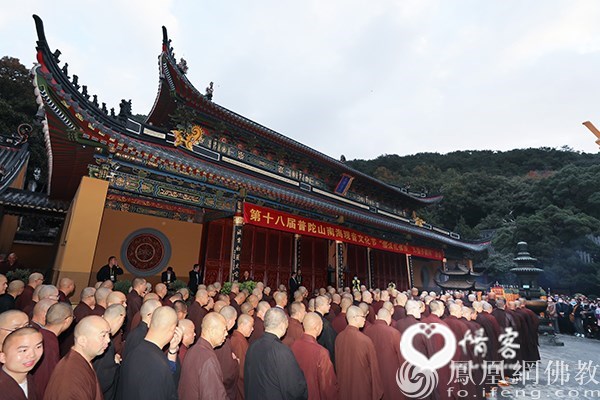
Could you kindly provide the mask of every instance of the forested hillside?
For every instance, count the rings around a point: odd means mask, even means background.
[[[413,191],[423,190],[432,195],[441,194],[445,197],[441,203],[422,210],[418,213],[425,221],[457,231],[466,239],[476,240],[483,234],[493,233],[493,245],[488,253],[474,257],[478,264],[487,268],[494,277],[507,282],[514,278],[506,272],[511,268],[517,241],[528,241],[531,254],[540,260],[540,264],[546,271],[542,281],[545,288],[600,294],[600,246],[594,243],[593,235],[600,235],[600,155],[575,152],[567,147],[559,149],[548,148],[513,150],[505,152],[487,151],[460,151],[442,155],[437,153],[423,153],[409,156],[383,155],[374,160],[348,160],[349,165],[391,184],[402,187],[410,186]],[[581,251],[590,254],[593,261],[589,263],[581,262]]]

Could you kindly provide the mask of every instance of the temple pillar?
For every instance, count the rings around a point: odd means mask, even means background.
[[[229,282],[237,282],[239,278],[240,268],[240,264],[242,245],[242,240],[243,224],[244,220],[242,215],[242,211],[241,202],[238,205],[238,210],[233,218],[232,240],[231,255],[230,271]]]
[[[70,207],[64,224],[54,265],[52,281],[56,283],[63,277],[68,277],[74,280],[77,288],[76,293],[85,287],[95,282],[95,277],[90,276],[93,266],[93,262],[104,211],[104,207],[109,181],[83,176]]]
[[[297,272],[300,268],[301,270],[301,254],[302,256],[301,247],[301,242],[302,236],[299,234],[294,234],[294,254],[293,265],[292,267],[293,271],[291,272]]]
[[[406,254],[407,268],[409,288],[410,290],[413,286],[414,278],[414,273],[413,266],[412,257],[410,254]]]
[[[344,280],[344,246],[343,242],[335,240],[335,251],[336,267],[335,265],[336,273],[336,282],[337,288],[343,288],[345,283]]]
[[[369,246],[367,249],[367,280],[368,288],[371,289],[373,288],[374,277],[373,272],[373,259],[372,250]]]

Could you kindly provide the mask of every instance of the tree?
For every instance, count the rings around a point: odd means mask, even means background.
[[[41,184],[44,185],[47,181],[47,157],[41,125],[36,119],[37,106],[33,92],[33,87],[28,70],[15,58],[5,56],[0,59],[0,134],[5,135],[16,134],[18,126],[25,123],[31,125],[33,129],[28,139],[30,154],[30,159],[27,172],[28,176],[32,176],[34,168],[40,167],[42,171]]]

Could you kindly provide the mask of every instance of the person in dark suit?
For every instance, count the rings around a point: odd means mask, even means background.
[[[293,271],[289,283],[290,295],[293,296],[294,292],[301,286],[300,279],[297,272]]]
[[[161,282],[168,286],[169,284],[174,282],[177,279],[172,267],[169,266],[166,271],[164,271],[161,275]]]
[[[200,271],[200,267],[199,264],[194,264],[193,269],[189,272],[189,276],[188,287],[192,293],[193,294],[195,294],[199,285],[201,281]]]
[[[117,276],[123,274],[123,269],[118,266],[117,259],[114,255],[108,258],[108,264],[100,268],[98,272],[96,277],[98,282],[103,282],[109,280],[111,280],[114,284],[117,280]]]

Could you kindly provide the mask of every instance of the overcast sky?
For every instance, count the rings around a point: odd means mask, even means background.
[[[594,136],[580,123],[590,120],[600,126],[600,1],[422,0],[317,0],[191,1],[135,0],[54,1],[31,0],[4,4],[0,18],[0,54],[17,57],[29,68],[35,60],[35,27],[31,14],[36,13],[43,19],[50,48],[62,50],[61,58],[98,99],[117,109],[121,98],[133,99],[133,113],[147,114],[153,105],[158,85],[157,57],[161,50],[162,24],[167,27],[177,56],[187,59],[189,78],[202,93],[210,80],[215,82],[214,102],[336,158],[373,158],[380,155],[479,149],[506,150],[515,148],[568,146],[586,152],[598,152]]]

